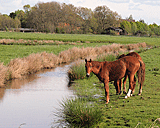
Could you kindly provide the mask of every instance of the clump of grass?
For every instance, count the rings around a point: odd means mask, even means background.
[[[96,61],[102,61],[100,62],[105,61],[115,61],[116,59],[116,55],[112,54],[106,54],[104,55],[98,56],[96,59]]]
[[[61,115],[65,120],[71,127],[90,127],[94,125],[95,124],[96,124],[102,120],[102,112],[101,108],[99,108],[97,104],[93,103],[90,103],[83,98],[77,98],[73,99],[67,99],[67,100],[62,102],[61,104],[61,108],[63,108],[59,111],[61,111]]]
[[[86,74],[85,71],[85,66],[84,62],[78,62],[80,63],[76,62],[78,63],[73,64],[70,68],[68,72],[68,75],[70,79],[70,81],[72,81],[76,79],[84,79]]]

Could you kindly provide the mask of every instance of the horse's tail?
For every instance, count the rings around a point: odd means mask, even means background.
[[[145,79],[145,63],[141,60],[139,60],[140,64],[140,67],[138,71],[137,70],[138,82],[140,84],[139,93],[138,95],[141,95],[142,91],[142,87]]]

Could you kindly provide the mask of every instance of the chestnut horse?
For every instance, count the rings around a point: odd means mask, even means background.
[[[126,56],[131,56],[135,57],[140,61],[141,61],[142,66],[143,64],[142,68],[143,66],[143,70],[140,71],[139,69],[137,73],[138,74],[141,72],[143,73],[143,77],[142,78],[138,78],[138,84],[140,84],[140,90],[138,91],[140,91],[138,95],[140,95],[142,92],[142,87],[145,77],[145,66],[144,62],[143,62],[141,57],[138,53],[134,52],[131,52],[127,54],[128,55],[123,54],[118,57],[118,59],[119,59]],[[123,81],[123,93],[126,94],[126,87],[125,84],[126,86],[126,81],[128,76],[126,76]],[[120,92],[121,94],[122,90],[122,80],[120,80],[120,87],[119,87],[121,91]],[[134,78],[136,82],[136,78],[134,76]],[[133,89],[132,93],[133,95],[134,91]],[[136,76],[141,76],[139,75]],[[135,85],[134,88],[135,90]]]
[[[131,93],[133,89],[133,85],[135,84],[134,76],[137,71],[141,68],[142,68],[140,62],[137,58],[131,56],[127,56],[112,62],[106,62],[108,61],[103,62],[93,61],[90,59],[90,61],[87,61],[87,59],[85,59],[86,76],[89,77],[91,72],[92,72],[98,77],[100,81],[104,83],[105,92],[106,100],[106,104],[110,103],[109,102],[109,82],[112,81],[118,85],[117,87],[118,92],[120,92],[119,86],[119,82],[123,77],[128,76],[129,78],[129,89],[128,93],[125,97],[125,98],[130,97]]]

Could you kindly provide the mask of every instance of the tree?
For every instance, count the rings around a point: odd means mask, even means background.
[[[95,8],[94,11],[94,16],[97,20],[98,28],[97,30],[99,34],[100,33],[102,32],[107,28],[113,26],[111,27],[116,26],[120,25],[119,24],[120,16],[117,14],[119,13],[113,12],[106,6],[99,6]]]
[[[137,26],[135,22],[130,22],[131,26],[131,31],[132,35],[135,35],[137,31]]]
[[[82,18],[82,21],[81,28],[83,31],[83,33],[92,33],[94,31],[93,28],[96,28],[97,24],[96,23],[95,24],[96,20],[93,13],[91,9],[86,8],[82,7],[79,7],[78,10],[77,14]]]
[[[123,28],[127,33],[128,34],[132,33],[131,32],[131,23],[125,20],[124,21],[120,23],[121,28]]]
[[[27,20],[27,26],[35,29],[38,31],[44,32],[48,31],[53,32],[55,31],[55,26],[59,26],[57,25],[61,22],[62,18],[62,13],[60,4],[56,2],[49,2],[51,3],[47,2],[49,3],[39,3],[35,5],[36,6],[32,8],[28,15]]]
[[[31,8],[29,4],[25,5],[24,4],[23,8],[25,11],[25,13],[29,13],[27,12],[31,11]]]
[[[149,31],[149,27],[146,23],[140,22],[137,21],[136,24],[137,24],[137,28],[140,32]]]
[[[26,27],[26,22],[27,14],[22,10],[17,10],[17,11],[10,13],[10,15],[9,16],[14,19],[16,19],[16,18],[20,20],[21,24],[21,27],[24,28]]]
[[[62,13],[63,17],[62,18],[62,22],[66,25],[64,26],[66,30],[64,30],[68,32],[66,33],[75,33],[81,25],[82,23],[82,19],[78,14],[77,16],[78,12],[78,8],[74,7],[72,4],[66,5],[67,4],[62,4]]]
[[[8,28],[16,28],[20,27],[20,23],[19,19],[15,18],[16,19],[13,19],[7,15],[0,15],[0,28],[3,30],[8,30]]]
[[[132,21],[133,20],[133,16],[131,14],[128,19]]]

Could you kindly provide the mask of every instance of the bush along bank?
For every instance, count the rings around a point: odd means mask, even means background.
[[[20,78],[24,76],[32,74],[37,72],[43,69],[50,69],[55,67],[60,64],[65,63],[66,63],[79,59],[83,59],[87,57],[92,57],[103,54],[108,54],[112,52],[113,53],[117,54],[120,52],[124,52],[128,50],[139,49],[140,47],[144,48],[148,47],[146,45],[146,43],[140,43],[136,44],[129,44],[125,45],[117,44],[106,45],[99,47],[92,47],[80,48],[74,47],[65,51],[60,52],[58,55],[56,55],[52,53],[47,53],[47,52],[32,54],[27,57],[22,58],[18,58],[11,60],[9,64],[6,66],[4,66],[2,62],[0,65],[0,87],[5,87],[5,83],[10,80]]]

